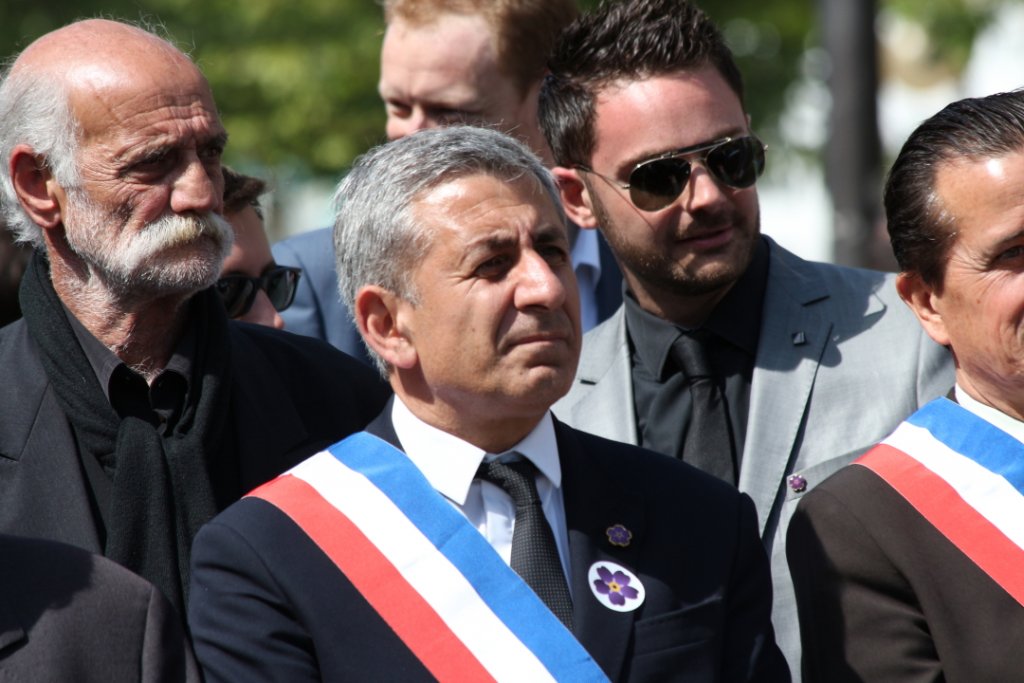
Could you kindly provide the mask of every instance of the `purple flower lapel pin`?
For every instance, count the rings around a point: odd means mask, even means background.
[[[614,611],[623,612],[629,612],[635,610],[645,601],[645,591],[643,585],[636,575],[625,568],[612,562],[596,562],[589,568],[588,579],[593,593],[597,600],[606,607]]]
[[[632,532],[621,524],[616,524],[606,529],[606,533],[609,543],[614,546],[621,547],[628,547],[633,536]]]

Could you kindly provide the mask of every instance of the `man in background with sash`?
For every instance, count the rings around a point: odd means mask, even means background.
[[[732,487],[679,461],[579,432],[556,421],[548,409],[571,385],[581,344],[578,298],[565,222],[552,176],[522,144],[493,130],[456,127],[424,131],[375,149],[359,160],[337,190],[334,235],[342,293],[375,360],[395,391],[395,399],[368,429],[311,458],[233,506],[201,531],[196,539],[190,621],[207,681],[302,680],[668,680],[789,681],[770,623],[772,586],[751,500]]]
[[[885,192],[888,229],[901,270],[896,287],[930,336],[953,351],[957,385],[949,397],[936,399],[909,417],[882,443],[808,494],[801,502],[789,528],[787,552],[798,597],[805,681],[1019,681],[1024,670],[1024,417],[1024,91],[955,102],[925,122],[907,140],[890,173]]]

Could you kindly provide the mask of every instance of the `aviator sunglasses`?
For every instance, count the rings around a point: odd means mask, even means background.
[[[593,174],[618,187],[629,192],[630,199],[637,208],[646,211],[657,211],[669,205],[679,197],[688,183],[692,170],[691,158],[698,160],[717,181],[729,187],[740,189],[751,187],[763,171],[765,163],[765,145],[753,135],[735,138],[727,137],[670,152],[637,164],[631,171],[628,184],[622,184],[618,181],[582,165],[574,166],[578,170]]]
[[[257,292],[261,289],[265,291],[275,310],[279,312],[286,310],[293,302],[302,269],[296,267],[276,266],[259,277],[254,277],[238,274],[232,274],[221,277],[215,286],[222,299],[229,318],[237,318],[249,312],[255,300]]]

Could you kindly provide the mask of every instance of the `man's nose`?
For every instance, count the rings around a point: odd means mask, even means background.
[[[519,279],[516,290],[516,307],[522,309],[534,306],[538,306],[548,309],[555,309],[561,306],[566,298],[566,286],[549,262],[537,252],[527,251],[523,255],[518,266],[519,274]]]
[[[192,157],[175,181],[172,189],[170,209],[177,214],[193,212],[199,214],[210,212],[220,212],[222,205],[222,183],[220,165],[211,166],[202,162],[196,155]]]

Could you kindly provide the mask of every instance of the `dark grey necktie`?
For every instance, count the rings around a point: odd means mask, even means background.
[[[543,512],[535,481],[536,467],[529,461],[524,459],[506,463],[494,462],[481,464],[477,477],[499,486],[509,494],[516,507],[511,554],[511,567],[571,631],[572,627],[572,604],[553,533]]]
[[[692,400],[692,410],[689,428],[682,449],[683,460],[734,485],[736,480],[733,450],[726,406],[705,354],[701,336],[683,333],[673,344],[672,353],[686,376]]]

